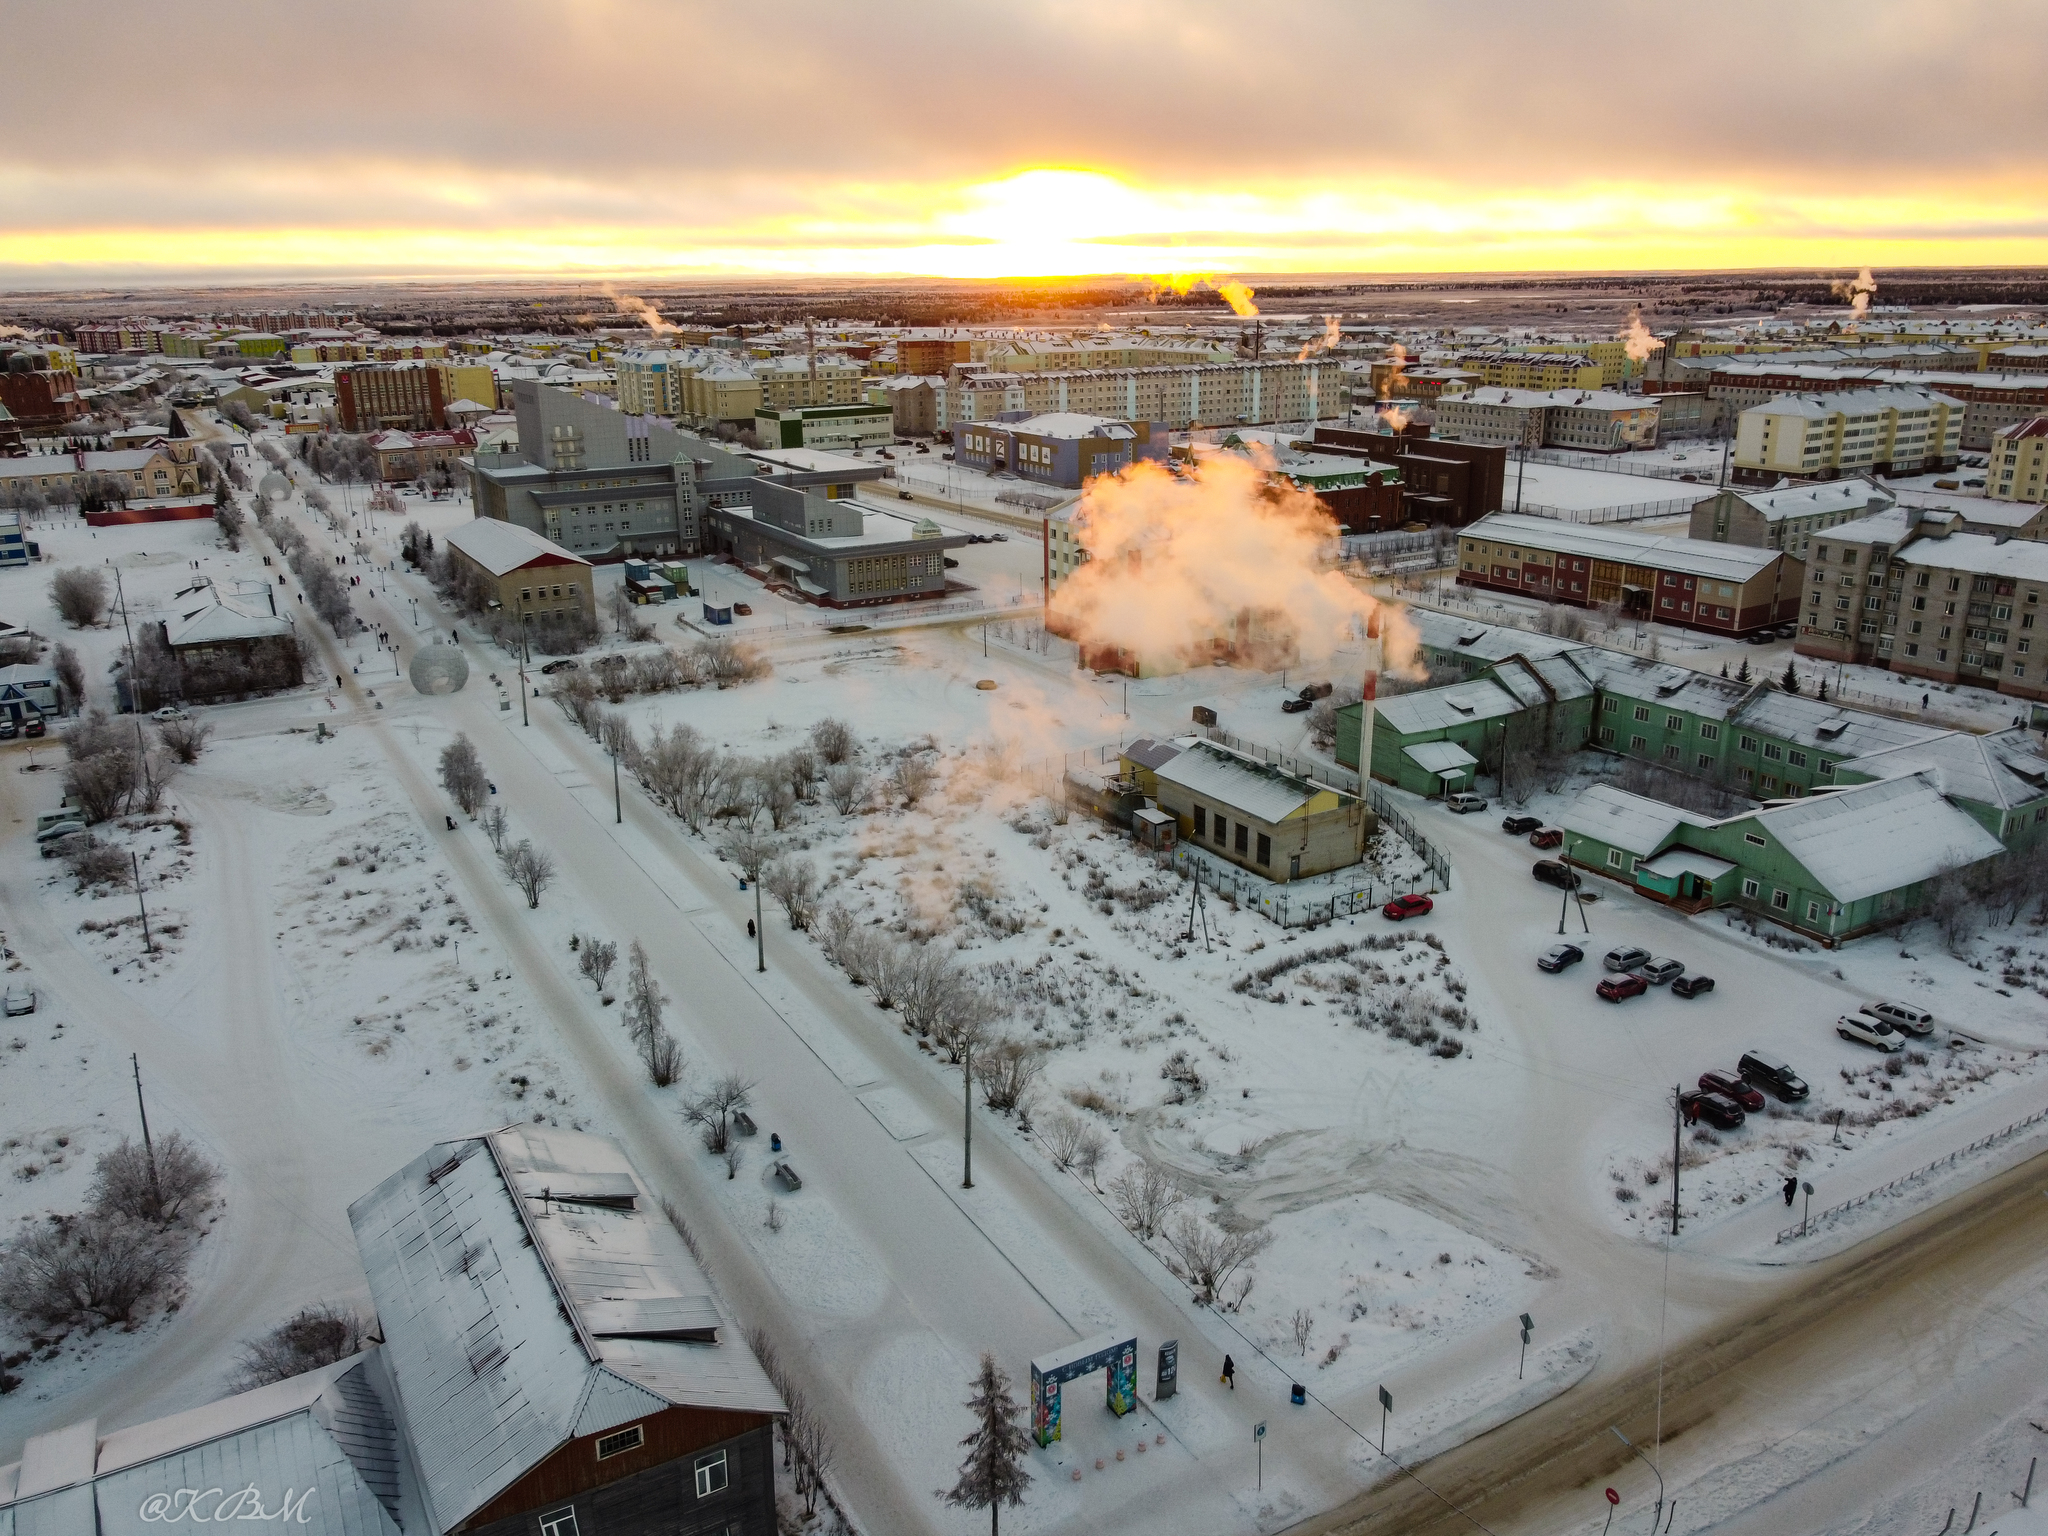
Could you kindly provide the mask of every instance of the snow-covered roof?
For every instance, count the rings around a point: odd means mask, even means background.
[[[1680,826],[1707,827],[1714,824],[1709,819],[1605,784],[1596,784],[1583,791],[1561,819],[1566,833],[1587,837],[1640,856],[1649,857]]]
[[[1834,897],[1846,903],[1921,882],[1947,870],[2004,853],[2004,844],[1943,797],[1931,774],[1916,774],[1844,789],[1756,812],[1749,819],[1768,833]]]
[[[2017,729],[1981,736],[1960,732],[1935,733],[1928,739],[1874,751],[1844,763],[1839,771],[1887,779],[1925,772],[1946,795],[2004,809],[2033,804],[2048,795],[2048,760],[2029,731]]]
[[[1164,743],[1141,737],[1124,747],[1120,755],[1144,768],[1155,770],[1178,755],[1182,749],[1170,743]]]
[[[1689,872],[1714,881],[1737,867],[1733,862],[1689,848],[1675,847],[1643,863],[1642,868],[1644,872],[1666,878],[1672,878]]]
[[[1456,772],[1476,765],[1477,759],[1456,743],[1440,739],[1403,748],[1403,754],[1426,772],[1440,774]]]
[[[598,1136],[520,1125],[434,1147],[351,1206],[350,1213],[435,1530],[452,1530],[572,1437],[595,1433],[675,1404],[776,1415],[785,1408],[761,1367],[719,1310],[707,1279],[616,1142]],[[678,1338],[673,1319],[685,1313],[698,1338]],[[716,1320],[715,1342],[702,1342],[705,1319]]]
[[[2026,539],[2004,539],[1991,535],[1958,532],[1917,540],[1894,553],[1893,558],[1906,564],[2025,580],[2048,581],[2048,544]]]
[[[1888,492],[1863,479],[1851,479],[1812,485],[1800,485],[1760,491],[1736,491],[1734,496],[1770,521],[1847,512],[1878,512],[1893,505],[1895,498]]]
[[[445,541],[496,577],[539,561],[587,566],[589,562],[536,533],[510,521],[482,516],[448,531]]]
[[[291,633],[294,627],[288,619],[265,611],[254,611],[224,600],[209,596],[204,602],[165,622],[165,641],[173,648],[277,637]]]
[[[1128,423],[1115,419],[1075,412],[1048,412],[1015,422],[986,424],[992,428],[1056,439],[1079,439],[1092,437],[1122,439],[1135,438],[1135,429]]]
[[[1718,581],[1745,582],[1760,574],[1781,558],[1779,552],[1683,537],[1653,535],[1616,528],[1565,523],[1526,514],[1492,513],[1459,530],[1460,539],[1484,539],[1557,553],[1566,553],[1684,573]]]
[[[1279,823],[1297,812],[1320,793],[1335,793],[1269,764],[1248,759],[1209,742],[1197,742],[1154,770],[1158,780],[1265,822]]]
[[[1390,729],[1404,736],[1515,714],[1525,706],[1511,691],[1490,678],[1478,678],[1471,681],[1375,700],[1375,715]]]

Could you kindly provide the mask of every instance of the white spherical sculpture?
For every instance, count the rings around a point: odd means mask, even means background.
[[[467,682],[469,673],[468,663],[459,647],[452,645],[428,645],[416,651],[408,669],[411,682],[418,692],[425,695],[449,695],[461,690]]]
[[[288,500],[292,492],[291,481],[281,472],[273,470],[264,475],[258,485],[259,494],[267,501],[279,501]]]

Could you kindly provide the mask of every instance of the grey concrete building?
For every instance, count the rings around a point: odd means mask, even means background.
[[[761,477],[748,482],[744,503],[735,496],[705,512],[707,549],[730,557],[748,571],[773,584],[784,585],[808,600],[832,607],[857,607],[944,596],[948,589],[944,551],[967,544],[966,534],[945,534],[933,521],[862,503],[852,493],[853,487],[801,482],[808,477]]]

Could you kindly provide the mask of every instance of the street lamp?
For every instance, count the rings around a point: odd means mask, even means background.
[[[528,688],[526,680],[526,667],[530,651],[527,626],[531,615],[522,607],[520,615],[522,647],[519,676],[522,708],[522,727],[530,725],[528,706]]]
[[[1655,1514],[1653,1515],[1652,1530],[1655,1531],[1664,1506],[1664,1485],[1661,1473],[1654,1462],[1637,1447],[1616,1427],[1610,1425],[1610,1432],[1638,1458],[1650,1466],[1658,1481],[1659,1491]]]

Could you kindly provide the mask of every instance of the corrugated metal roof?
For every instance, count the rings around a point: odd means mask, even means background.
[[[1169,743],[1164,743],[1141,737],[1122,749],[1122,756],[1144,768],[1155,770],[1179,754],[1182,749]]]
[[[1226,808],[1269,823],[1281,822],[1326,790],[1273,766],[1241,757],[1209,742],[1198,742],[1155,770],[1161,784],[1176,786]]]
[[[1478,678],[1467,682],[1375,700],[1376,718],[1390,729],[1403,736],[1517,714],[1524,706],[1511,691],[1491,678]]]
[[[1403,755],[1413,761],[1426,772],[1441,774],[1476,765],[1477,759],[1455,743],[1447,741],[1433,741],[1403,748]]]
[[[447,531],[445,541],[497,577],[502,576],[542,558],[548,558],[560,563],[588,566],[589,562],[523,526],[501,519],[481,516]]]
[[[1970,816],[1948,803],[1927,774],[1848,788],[1759,812],[1749,819],[1772,836],[1836,899],[1849,902],[1918,883],[1944,871],[2003,853],[2003,845]]]
[[[1611,527],[1567,523],[1523,514],[1492,513],[1459,530],[1460,539],[1482,539],[1554,553],[1566,553],[1732,582],[1748,581],[1780,559],[1780,552],[1682,537],[1653,535]]]

